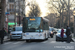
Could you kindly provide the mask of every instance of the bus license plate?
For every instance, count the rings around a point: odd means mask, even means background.
[[[29,35],[29,33],[26,33],[26,35]]]
[[[32,37],[31,37],[30,39],[36,39]]]

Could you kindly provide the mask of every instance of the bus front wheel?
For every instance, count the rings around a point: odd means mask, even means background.
[[[30,42],[30,40],[26,40],[26,42]]]

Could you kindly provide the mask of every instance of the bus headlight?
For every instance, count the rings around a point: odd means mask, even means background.
[[[23,32],[22,35],[22,36],[26,36]]]
[[[41,36],[42,36],[42,34],[38,35]]]

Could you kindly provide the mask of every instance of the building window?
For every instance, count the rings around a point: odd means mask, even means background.
[[[15,2],[15,0],[7,0],[10,2]]]
[[[0,1],[1,3],[1,0]]]
[[[10,4],[9,7],[10,9],[14,9],[14,5],[12,4]]]

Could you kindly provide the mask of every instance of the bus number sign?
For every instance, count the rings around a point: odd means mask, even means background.
[[[36,20],[33,18],[31,19],[30,17],[30,20]]]

